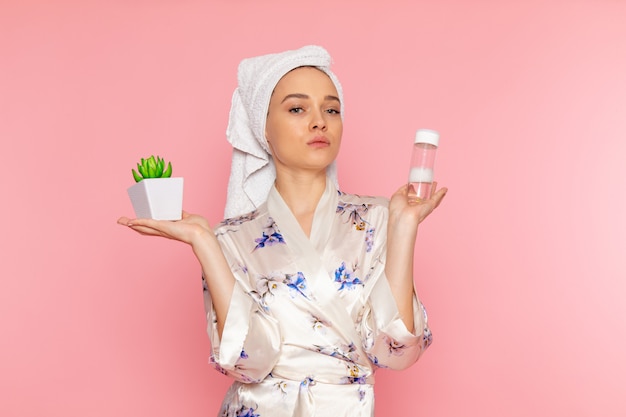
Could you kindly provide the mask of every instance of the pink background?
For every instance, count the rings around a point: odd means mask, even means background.
[[[377,376],[377,415],[457,416],[626,416],[626,196],[626,2],[616,0],[528,1],[318,1],[314,2],[162,0],[95,1],[0,0],[0,154],[2,158],[0,250],[0,416],[214,416],[229,381],[209,367],[199,268],[184,244],[140,237],[114,223],[118,216],[133,213],[125,191],[132,183],[130,169],[139,158],[157,153],[174,162],[175,175],[185,177],[185,208],[217,222],[222,216],[230,152],[224,133],[239,59],[312,43],[324,45],[335,58],[335,70],[344,84],[347,110],[343,150],[339,158],[342,188],[355,193],[388,195],[406,180],[413,131],[423,126],[442,132],[435,176],[451,189],[441,208],[420,228],[417,285],[430,313],[435,343],[416,366],[402,373],[382,371]]]

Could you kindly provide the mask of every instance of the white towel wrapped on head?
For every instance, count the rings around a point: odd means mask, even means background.
[[[238,66],[238,85],[233,94],[226,135],[233,148],[231,167],[225,212],[225,217],[229,218],[250,212],[264,202],[275,179],[275,167],[270,155],[270,150],[265,135],[265,126],[270,99],[275,86],[286,73],[298,67],[307,66],[316,67],[326,73],[335,85],[341,102],[343,118],[343,96],[341,87],[335,75],[330,71],[331,57],[325,49],[319,46],[306,46],[299,49],[244,59]],[[328,169],[328,176],[337,184],[335,161]]]

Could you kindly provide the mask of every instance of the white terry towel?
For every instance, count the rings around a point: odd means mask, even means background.
[[[266,201],[269,191],[275,180],[275,167],[270,155],[270,150],[265,135],[265,125],[271,95],[276,85],[285,74],[296,68],[304,66],[314,66],[326,73],[335,85],[341,102],[341,114],[343,118],[343,96],[340,84],[335,75],[330,71],[331,57],[325,49],[319,46],[306,46],[299,49],[244,59],[238,66],[238,85],[233,94],[226,135],[233,148],[231,167],[225,211],[225,219],[248,213]],[[334,161],[328,170],[329,177],[337,184],[336,166]]]

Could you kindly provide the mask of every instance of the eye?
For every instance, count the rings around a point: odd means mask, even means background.
[[[292,113],[298,114],[303,112],[305,110],[301,107],[293,107],[289,109],[289,112]]]
[[[336,109],[332,108],[330,108],[326,110],[327,113],[332,114],[338,114],[336,115],[340,114],[340,111]]]

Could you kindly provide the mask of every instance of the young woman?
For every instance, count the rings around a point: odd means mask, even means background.
[[[310,46],[296,50],[246,59],[239,65],[238,87],[234,94],[227,137],[234,147],[225,220],[212,229],[203,217],[186,213],[176,222],[121,218],[118,222],[140,233],[170,238],[190,245],[202,267],[209,336],[212,344],[211,362],[217,370],[235,379],[223,402],[219,416],[275,417],[288,416],[372,416],[374,411],[374,372],[380,367],[403,369],[412,365],[431,342],[425,310],[414,292],[413,255],[418,225],[439,205],[447,189],[436,190],[429,200],[408,203],[406,184],[389,199],[348,194],[337,190],[334,162],[340,147],[343,126],[341,86],[329,68],[330,58],[322,47]]]

